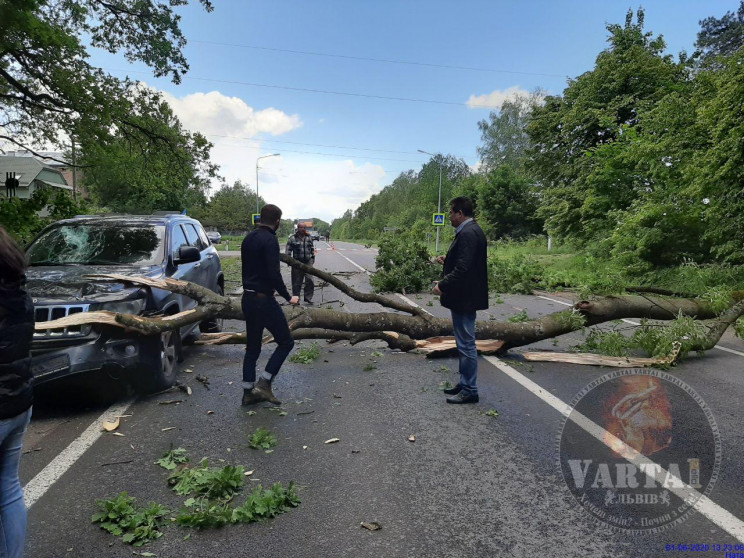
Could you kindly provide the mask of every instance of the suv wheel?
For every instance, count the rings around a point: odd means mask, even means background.
[[[201,333],[220,333],[223,329],[224,319],[220,318],[215,318],[217,319],[213,319],[202,321],[199,326]],[[218,285],[216,292],[219,296],[224,296],[224,289],[222,285]]]
[[[164,390],[174,385],[178,373],[180,349],[179,334],[178,330],[170,330],[162,333],[153,347],[150,358],[146,361],[144,369],[139,375],[139,389],[147,394]]]

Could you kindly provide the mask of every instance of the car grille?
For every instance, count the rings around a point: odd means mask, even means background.
[[[35,309],[35,320],[37,324],[66,317],[75,314],[88,311],[89,304],[84,304],[80,305],[67,305],[37,306]],[[34,333],[34,338],[58,338],[81,337],[89,334],[91,329],[90,324],[73,326],[64,329],[48,330],[36,330]]]

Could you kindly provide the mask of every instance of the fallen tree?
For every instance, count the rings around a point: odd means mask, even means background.
[[[577,302],[572,308],[521,322],[478,321],[476,329],[477,340],[499,340],[498,350],[502,351],[558,336],[587,327],[619,319],[638,318],[667,321],[685,317],[694,319],[705,328],[706,333],[687,346],[688,350],[703,351],[712,348],[724,333],[744,312],[744,296],[737,292],[724,312],[717,312],[711,302],[701,299],[671,297],[649,294],[628,294],[620,296],[609,296]],[[384,340],[392,348],[408,351],[425,348],[429,339],[452,335],[452,325],[450,319],[434,317],[421,308],[383,295],[358,291],[331,274],[301,263],[285,255],[281,255],[284,262],[322,279],[357,301],[380,304],[389,311],[365,313],[351,313],[328,309],[291,306],[283,306],[294,338],[299,339],[347,340],[352,344],[371,339]],[[75,314],[58,320],[37,324],[37,329],[58,329],[86,324],[103,324],[146,335],[154,335],[203,320],[216,318],[244,320],[239,298],[219,295],[201,286],[169,278],[157,279],[111,274],[92,276],[98,279],[162,289],[188,296],[197,302],[196,308],[168,316],[150,317],[101,311]],[[235,333],[202,334],[199,344],[245,344],[245,334]]]

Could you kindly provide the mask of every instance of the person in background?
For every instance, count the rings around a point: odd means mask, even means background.
[[[286,254],[306,265],[313,266],[315,261],[315,254],[314,243],[309,234],[304,223],[298,223],[296,232],[289,237],[286,247]],[[292,292],[293,296],[300,296],[302,285],[304,279],[304,302],[312,306],[312,298],[314,291],[314,283],[311,275],[296,267],[292,267],[291,272]]]
[[[286,318],[274,295],[275,290],[291,304],[298,304],[299,296],[290,296],[280,272],[280,248],[276,233],[280,225],[282,210],[275,205],[267,204],[261,209],[260,224],[252,231],[247,234],[241,246],[243,294],[242,301],[242,308],[246,323],[246,351],[243,364],[243,384],[244,392],[241,404],[248,405],[264,401],[278,404],[282,403],[273,395],[272,384],[282,365],[294,345]],[[262,339],[264,328],[272,334],[277,345],[258,381],[256,381],[256,364],[261,351]]]
[[[477,377],[477,351],[475,339],[476,310],[488,309],[487,241],[481,227],[473,220],[474,210],[472,201],[466,197],[457,197],[450,201],[450,223],[456,230],[456,234],[446,256],[438,256],[437,262],[444,265],[443,278],[434,285],[433,293],[440,296],[440,303],[451,311],[454,333],[459,355],[460,382],[454,387],[443,390],[446,395],[453,395],[445,401],[455,404],[477,403],[479,399],[476,383]]]
[[[33,401],[30,351],[34,328],[34,309],[31,298],[24,289],[26,262],[25,254],[0,225],[0,555],[4,558],[20,558],[23,554],[26,530],[27,514],[18,473],[24,433],[30,421]]]

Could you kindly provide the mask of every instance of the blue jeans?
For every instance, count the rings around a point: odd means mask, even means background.
[[[476,312],[461,313],[451,310],[453,328],[459,355],[459,365],[460,379],[459,384],[464,395],[477,395],[477,352],[475,340],[475,332]]]
[[[12,418],[0,420],[0,558],[21,558],[23,553],[26,529],[27,514],[18,473],[21,454],[23,436],[31,417],[31,408]]]
[[[265,371],[270,375],[272,380],[294,346],[294,341],[291,335],[286,318],[281,308],[273,296],[260,296],[256,294],[244,293],[242,300],[242,308],[246,322],[246,351],[243,366],[243,382],[248,383],[256,382],[256,364],[261,352],[263,330],[266,329],[272,334],[277,345],[266,366]]]

